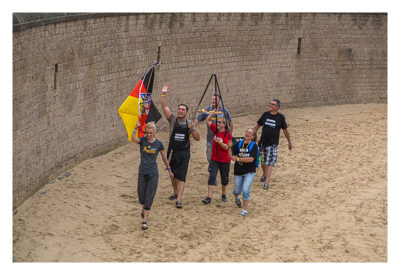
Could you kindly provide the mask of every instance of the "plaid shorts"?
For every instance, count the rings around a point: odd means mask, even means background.
[[[261,164],[264,164],[270,166],[275,166],[276,160],[277,160],[278,150],[278,145],[271,145],[273,146],[269,146],[263,147],[265,146],[260,146],[260,152],[261,160]]]

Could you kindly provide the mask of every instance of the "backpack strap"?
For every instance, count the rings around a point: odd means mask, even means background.
[[[249,148],[249,154],[251,152],[253,147],[255,143],[254,141],[251,141]]]
[[[240,149],[244,141],[244,139],[243,139],[239,141],[238,144],[238,149],[240,153]]]

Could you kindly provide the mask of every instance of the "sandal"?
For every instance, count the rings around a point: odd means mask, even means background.
[[[176,201],[176,207],[178,208],[182,208],[182,204],[181,201]]]
[[[141,229],[143,230],[147,230],[148,228],[147,222],[142,222],[142,225]]]
[[[175,193],[168,198],[170,200],[175,200],[177,198],[177,194]]]

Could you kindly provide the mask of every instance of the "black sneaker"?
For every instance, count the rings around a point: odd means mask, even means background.
[[[227,202],[227,199],[225,194],[222,194],[221,198],[222,196],[222,201],[225,202]]]
[[[207,197],[203,200],[201,201],[205,204],[207,204],[211,203],[211,198],[209,197]]]
[[[167,199],[171,200],[175,200],[177,198],[177,194],[174,194],[172,195]]]
[[[237,205],[240,209],[241,205],[241,200],[239,198],[235,199],[236,206]]]
[[[269,184],[268,183],[264,183],[264,189],[269,189]]]
[[[182,204],[181,201],[176,201],[176,207],[178,208],[182,208]]]
[[[263,174],[261,178],[260,177],[260,182],[265,182],[266,178]]]

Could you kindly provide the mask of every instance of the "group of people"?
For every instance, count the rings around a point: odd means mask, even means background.
[[[199,142],[201,136],[195,127],[204,120],[207,124],[207,146],[206,153],[209,164],[208,169],[209,173],[207,197],[201,202],[210,205],[214,189],[217,184],[217,175],[219,170],[222,190],[221,201],[227,202],[226,192],[229,181],[230,163],[234,160],[234,188],[233,192],[235,204],[241,209],[239,216],[246,217],[250,198],[250,188],[255,177],[256,169],[260,163],[264,174],[260,180],[264,184],[264,188],[268,189],[272,171],[277,159],[280,130],[282,128],[288,143],[289,150],[293,149],[285,118],[279,111],[281,102],[277,99],[270,101],[268,111],[262,114],[254,127],[246,130],[243,138],[233,143],[233,123],[229,112],[227,108],[220,106],[221,100],[220,95],[213,95],[211,105],[204,109],[194,121],[187,119],[189,108],[186,104],[179,104],[176,114],[172,113],[167,104],[166,97],[169,91],[170,85],[168,81],[162,88],[161,97],[162,110],[169,124],[170,136],[167,152],[162,142],[155,138],[156,126],[152,121],[146,124],[144,137],[135,137],[137,129],[141,126],[139,121],[132,135],[132,140],[140,146],[140,153],[141,157],[138,176],[138,192],[139,202],[143,207],[141,213],[143,230],[149,229],[147,222],[158,184],[158,169],[156,160],[159,152],[168,172],[172,183],[173,193],[168,200],[175,200],[176,208],[182,208],[182,199],[190,157],[190,137]],[[262,133],[259,141],[257,144],[257,132],[262,125]],[[242,194],[242,201],[238,198]]]

